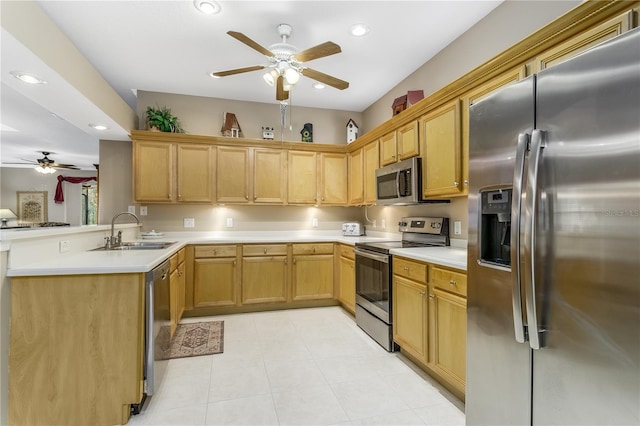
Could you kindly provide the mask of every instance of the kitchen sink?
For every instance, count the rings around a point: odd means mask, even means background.
[[[158,250],[165,249],[176,243],[175,241],[169,242],[153,242],[145,241],[143,242],[123,242],[117,245],[113,246],[109,248],[103,247],[96,248],[90,251],[102,251],[125,250]]]

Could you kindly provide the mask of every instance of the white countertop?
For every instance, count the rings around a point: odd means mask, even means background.
[[[267,243],[337,242],[352,245],[358,242],[400,240],[400,234],[389,234],[379,233],[370,236],[348,237],[334,231],[298,232],[263,232],[220,232],[198,233],[194,232],[166,233],[164,238],[149,240],[154,242],[163,241],[175,241],[176,243],[166,249],[161,250],[87,251],[87,250],[72,252],[45,259],[36,259],[32,262],[22,263],[7,270],[8,277],[26,276],[94,274],[119,273],[143,273],[151,270],[186,245],[195,244],[232,244]],[[453,247],[443,248],[392,249],[392,254],[466,270],[466,249]]]

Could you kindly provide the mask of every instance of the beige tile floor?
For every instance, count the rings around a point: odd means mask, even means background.
[[[338,307],[328,307],[230,315],[191,319],[182,321],[224,320],[224,354],[169,360],[164,378],[157,391],[140,414],[131,418],[129,425],[463,425],[465,421],[463,404],[399,353],[388,353],[358,328],[352,316]]]

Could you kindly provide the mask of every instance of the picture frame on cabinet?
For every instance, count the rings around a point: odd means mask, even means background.
[[[47,208],[48,204],[47,191],[17,191],[17,212],[18,220],[22,223],[40,223],[48,221],[48,215]]]

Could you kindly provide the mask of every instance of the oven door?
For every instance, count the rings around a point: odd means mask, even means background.
[[[391,324],[390,298],[391,294],[390,289],[390,263],[391,255],[383,254],[367,251],[357,247],[355,250],[356,280],[356,303],[386,323]]]

